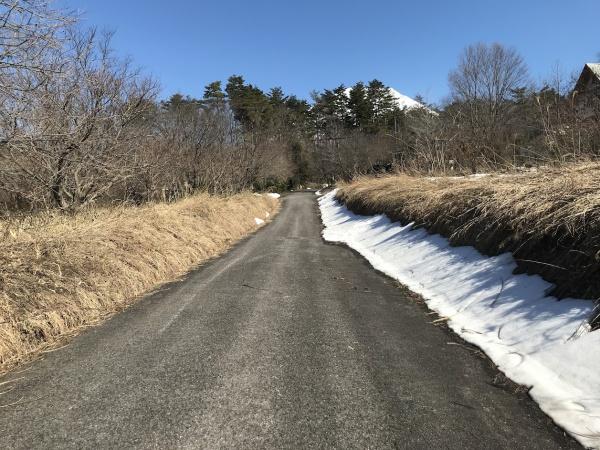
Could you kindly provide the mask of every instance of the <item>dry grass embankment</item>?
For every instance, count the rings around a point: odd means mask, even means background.
[[[45,214],[17,220],[0,220],[0,371],[7,369],[30,355],[56,343],[61,337],[100,320],[131,303],[136,297],[166,282],[176,279],[198,264],[222,253],[238,240],[257,229],[255,218],[265,219],[267,211],[272,216],[278,208],[278,201],[267,196],[241,194],[226,198],[197,195],[172,204],[156,204],[147,206],[92,209],[75,215]]]
[[[365,177],[343,186],[338,192],[338,198],[357,214],[385,213],[393,220],[405,223],[414,222],[430,231],[449,237],[453,245],[473,245],[483,254],[494,255],[507,251],[512,251],[519,266],[517,271],[539,274],[557,285],[552,294],[562,297],[570,296],[595,299],[600,297],[600,163],[588,163],[518,174],[496,174],[478,177],[421,177],[397,175],[374,178]]]

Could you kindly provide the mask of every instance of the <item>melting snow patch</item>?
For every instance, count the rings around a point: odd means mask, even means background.
[[[600,332],[586,333],[576,339],[569,339],[594,309],[590,300],[565,299],[560,301],[546,295],[552,285],[540,277],[512,273],[516,265],[510,253],[492,257],[483,256],[472,247],[451,247],[448,240],[438,235],[430,235],[424,230],[393,223],[384,215],[368,216],[355,215],[337,202],[334,191],[319,198],[322,219],[325,226],[323,236],[325,240],[344,243],[359,252],[377,269],[396,279],[425,298],[428,306],[442,316],[449,318],[448,325],[465,340],[479,346],[507,376],[517,383],[530,387],[530,395],[540,405],[541,409],[585,446],[600,448],[600,340]]]
[[[264,220],[263,220],[259,218],[255,218],[254,220],[255,220],[256,225],[260,225],[264,224]]]
[[[280,198],[280,194],[276,193],[269,193],[267,194],[269,197],[276,198]]]

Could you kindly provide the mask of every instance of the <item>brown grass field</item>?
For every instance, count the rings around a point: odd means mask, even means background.
[[[533,172],[463,177],[429,177],[398,174],[378,177],[362,177],[350,184],[342,185],[337,197],[356,213],[363,214],[385,213],[393,220],[425,227],[428,231],[441,234],[449,238],[454,245],[472,245],[485,254],[493,255],[508,251],[512,251],[519,266],[518,271],[539,274],[557,285],[552,293],[560,297],[571,296],[595,299],[600,296],[600,163],[586,163],[552,169],[548,168]]]
[[[49,213],[9,220],[0,220],[0,371],[4,371],[39,352],[63,342],[64,337],[75,333],[82,328],[96,323],[130,304],[141,295],[181,276],[203,262],[224,252],[240,239],[257,229],[255,217],[265,219],[267,211],[272,218],[280,203],[269,197],[246,193],[224,198],[198,195],[170,204],[156,204],[138,207],[96,208],[72,215]]]

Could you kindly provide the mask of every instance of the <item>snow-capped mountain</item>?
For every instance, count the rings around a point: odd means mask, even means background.
[[[426,108],[424,105],[413,99],[405,95],[390,87],[389,92],[394,98],[398,107],[402,110],[407,110],[417,108]],[[351,88],[346,88],[345,93],[348,97],[350,94]]]
[[[413,99],[403,94],[392,88],[388,88],[390,93],[396,101],[397,106],[401,109],[405,109],[422,108],[426,106]]]

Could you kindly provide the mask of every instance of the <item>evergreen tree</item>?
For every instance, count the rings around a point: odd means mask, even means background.
[[[414,100],[421,104],[425,106],[427,106],[427,103],[425,99],[421,94],[417,94],[414,98]]]
[[[333,120],[346,121],[349,114],[348,99],[347,90],[343,84],[332,90],[324,90],[323,94],[319,95],[316,102],[316,105],[322,115],[329,120]]]
[[[342,83],[332,91],[333,95],[332,99],[333,103],[333,115],[338,119],[347,123],[350,112],[349,105],[349,101],[348,90]]]
[[[287,126],[297,135],[301,137],[310,132],[309,127],[309,120],[311,116],[311,108],[309,104],[306,100],[301,100],[293,95],[285,98],[285,106],[288,112],[287,119]]]
[[[394,98],[390,92],[389,88],[380,81],[376,79],[369,82],[367,90],[367,97],[372,109],[372,117],[375,123],[383,119],[394,110],[395,106]]]
[[[246,84],[242,76],[233,75],[229,78],[225,89],[236,120],[242,124],[247,130],[264,131],[269,122],[272,109],[268,97],[258,88],[250,84]]]
[[[239,123],[244,123],[250,121],[244,106],[244,80],[242,76],[233,75],[229,77],[225,90],[235,118]]]
[[[397,128],[397,123],[401,112],[398,107],[394,98],[390,91],[389,87],[385,86],[381,81],[374,79],[368,83],[367,96],[372,109],[372,119],[366,130],[371,133],[377,133],[383,130],[393,130]]]
[[[297,114],[305,115],[309,113],[310,109],[310,105],[306,100],[302,100],[298,99],[294,94],[290,96],[286,97],[285,104],[288,109]]]
[[[206,100],[215,100],[219,101],[224,100],[225,94],[222,90],[221,81],[217,80],[210,83],[205,86],[204,94],[203,98]]]
[[[350,126],[358,128],[365,128],[372,122],[373,114],[373,109],[370,103],[364,83],[358,82],[349,90],[349,99],[348,104],[350,113],[348,122]]]
[[[347,90],[343,84],[332,90],[324,90],[323,93],[313,93],[314,104],[310,112],[310,117],[317,131],[328,136],[336,136],[342,128],[346,127],[349,120],[349,114]]]
[[[281,106],[285,104],[286,98],[286,97],[281,87],[275,87],[270,89],[270,91],[268,95],[269,99],[269,102],[274,106]]]
[[[199,107],[200,101],[192,97],[188,96],[184,96],[179,93],[175,93],[167,100],[160,103],[161,108],[165,110],[172,111],[185,110],[193,110]]]

